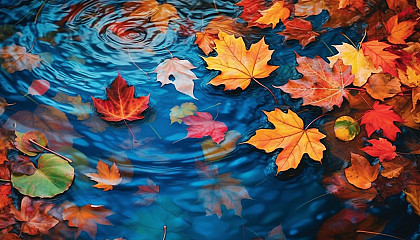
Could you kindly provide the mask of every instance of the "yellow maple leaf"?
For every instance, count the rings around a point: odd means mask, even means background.
[[[268,46],[264,42],[264,38],[251,46],[249,50],[246,49],[245,44],[242,39],[242,37],[236,38],[232,35],[229,35],[222,31],[219,31],[218,38],[214,40],[216,47],[217,57],[202,58],[207,62],[207,69],[220,70],[221,74],[212,79],[209,83],[213,85],[225,85],[225,90],[232,90],[238,88],[244,89],[247,88],[251,81],[257,78],[264,78],[270,76],[268,75],[279,67],[277,66],[271,66],[266,63],[271,59],[271,57],[273,50],[269,50]]]
[[[380,67],[376,68],[371,60],[368,56],[365,56],[361,48],[357,49],[351,45],[346,43],[341,44],[343,45],[332,45],[337,49],[339,53],[333,56],[328,58],[330,62],[330,67],[332,67],[337,60],[341,58],[345,65],[351,65],[352,68],[351,71],[355,76],[355,79],[353,83],[356,86],[363,86],[367,81],[369,77],[372,73],[377,73],[383,70]]]
[[[271,24],[273,29],[278,24],[280,20],[284,21],[285,20],[290,16],[290,10],[284,5],[284,1],[279,1],[274,4],[274,5],[267,9],[260,12],[262,16],[255,22],[268,25]]]
[[[179,106],[177,105],[172,108],[171,107],[171,111],[169,115],[171,120],[171,124],[175,122],[182,123],[182,118],[188,116],[194,115],[194,114],[197,110],[197,108],[194,103],[190,102],[185,102]]]
[[[325,147],[319,140],[327,137],[315,128],[305,129],[303,121],[297,114],[290,110],[286,114],[277,108],[273,111],[270,112],[262,111],[267,115],[268,121],[272,123],[275,127],[274,129],[261,129],[257,130],[255,135],[245,142],[269,153],[279,148],[283,148],[283,151],[279,153],[276,159],[276,165],[278,166],[277,173],[292,168],[296,168],[300,162],[303,155],[306,153],[314,160],[321,161]]]
[[[94,187],[101,189],[104,189],[104,191],[112,190],[114,186],[119,184],[122,180],[119,170],[115,163],[109,168],[108,165],[103,162],[104,161],[99,160],[97,164],[97,174],[95,173],[86,173],[85,175],[89,177],[92,180],[98,182]]]

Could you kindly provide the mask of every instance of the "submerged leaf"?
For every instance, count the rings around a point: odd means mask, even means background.
[[[197,107],[191,102],[185,102],[179,106],[177,105],[172,108],[171,107],[171,111],[169,115],[171,120],[171,124],[175,122],[182,123],[182,118],[192,115],[197,111]]]
[[[105,191],[112,190],[114,186],[118,185],[122,180],[119,170],[115,163],[109,168],[108,165],[103,162],[104,161],[99,160],[97,164],[97,172],[99,173],[86,173],[85,175],[89,177],[92,180],[98,182],[94,187],[101,189]]]
[[[3,47],[0,51],[0,58],[4,59],[2,66],[7,72],[12,73],[18,71],[27,70],[32,71],[35,67],[40,67],[42,59],[37,55],[27,52],[25,47],[20,46],[16,45],[12,45]]]
[[[182,118],[182,120],[185,124],[189,126],[187,129],[188,133],[186,137],[193,138],[201,138],[205,136],[210,136],[215,143],[219,144],[224,138],[227,130],[227,126],[222,122],[213,120],[213,118],[210,113],[204,112],[195,112],[196,115],[187,116]]]
[[[240,133],[234,130],[231,130],[226,133],[224,140],[218,144],[208,139],[202,142],[201,145],[204,157],[206,161],[210,161],[212,162],[221,160],[235,149],[237,140],[241,137]]]

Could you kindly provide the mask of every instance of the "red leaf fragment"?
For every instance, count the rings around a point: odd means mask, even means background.
[[[213,120],[213,118],[210,113],[204,112],[195,112],[196,115],[187,116],[181,119],[185,124],[189,126],[187,129],[188,133],[186,138],[201,138],[205,136],[210,136],[214,142],[218,144],[223,140],[226,133],[228,129],[226,125],[222,122],[217,121]]]
[[[33,80],[31,85],[30,85],[28,89],[28,93],[32,95],[36,95],[40,96],[47,92],[50,87],[50,83],[46,80]]]
[[[152,204],[156,199],[159,192],[159,186],[156,185],[152,180],[148,178],[147,181],[147,185],[142,185],[138,186],[139,190],[135,193],[139,198],[136,203],[140,205],[148,206]]]

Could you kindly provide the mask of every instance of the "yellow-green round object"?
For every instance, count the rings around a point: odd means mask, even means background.
[[[343,116],[336,119],[334,126],[334,130],[335,136],[339,139],[343,141],[350,141],[354,139],[360,132],[360,128],[359,123],[349,116]]]

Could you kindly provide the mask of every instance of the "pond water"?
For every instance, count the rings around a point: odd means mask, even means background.
[[[319,108],[302,108],[300,101],[271,86],[284,84],[290,79],[298,79],[301,75],[295,70],[296,60],[295,52],[308,57],[332,55],[326,45],[340,44],[346,40],[340,32],[357,42],[362,38],[363,32],[357,23],[349,27],[330,30],[304,50],[296,40],[283,44],[284,37],[276,34],[284,26],[280,24],[275,28],[251,29],[244,38],[248,46],[264,37],[266,42],[274,52],[269,64],[279,66],[269,77],[261,81],[273,91],[278,100],[276,104],[266,89],[253,82],[245,90],[223,91],[223,87],[216,87],[207,83],[219,73],[206,69],[203,51],[194,44],[196,31],[202,31],[213,18],[222,15],[234,18],[240,15],[242,7],[235,5],[235,0],[205,0],[165,1],[176,8],[179,18],[170,22],[166,31],[148,21],[132,20],[129,16],[135,3],[131,6],[124,1],[105,1],[95,0],[5,1],[0,2],[0,25],[15,24],[9,38],[2,39],[1,46],[19,45],[42,58],[41,65],[30,71],[26,70],[10,73],[0,68],[0,95],[13,105],[7,107],[1,118],[4,128],[13,129],[14,120],[19,131],[39,130],[47,136],[50,148],[72,159],[75,170],[75,179],[69,190],[46,201],[59,206],[68,201],[78,206],[101,205],[115,213],[107,218],[113,226],[98,225],[96,239],[186,239],[264,239],[274,227],[281,225],[287,239],[316,239],[317,232],[326,221],[345,207],[345,203],[326,191],[322,181],[325,171],[338,168],[337,158],[328,153],[324,154],[323,165],[304,156],[298,168],[276,175],[275,157],[280,150],[268,154],[248,144],[237,144],[234,150],[215,162],[208,162],[203,154],[202,142],[211,138],[187,138],[186,124],[172,123],[169,114],[174,106],[189,102],[194,103],[200,112],[208,112],[218,121],[225,123],[229,131],[234,130],[241,135],[236,143],[245,142],[260,128],[272,128],[262,111],[271,111],[275,108],[293,110],[308,124],[322,113]],[[145,119],[127,122],[138,142],[134,142],[129,130],[123,122],[113,123],[102,120],[93,107],[92,97],[106,99],[106,89],[119,74],[135,89],[135,97],[150,95],[150,106],[144,113]],[[388,224],[378,231],[407,239],[418,239],[420,219],[408,211],[404,195],[395,194],[382,203],[371,207],[369,212]],[[219,174],[231,173],[230,177],[238,180],[233,191],[247,191],[249,195],[233,201],[237,205],[228,210],[225,205],[221,207],[221,215],[206,213],[205,199],[201,197],[205,188],[219,180],[206,176],[204,162],[208,163],[207,167],[218,169]],[[196,68],[192,69],[196,77],[193,98],[177,91],[173,85],[163,85],[156,81],[155,67],[172,56],[190,61]],[[108,164],[116,162],[122,176],[122,182],[109,191],[92,187],[95,183],[84,174],[95,173],[99,158]],[[32,81],[38,79],[47,80],[51,87],[42,95],[27,94]],[[144,200],[144,196],[135,193],[150,180],[160,187],[157,195]],[[74,232],[61,226],[54,237],[45,233],[44,239],[73,239]],[[326,11],[310,18],[315,28],[320,28],[329,16]],[[39,129],[41,125],[29,117],[35,115],[49,126]],[[16,205],[23,196],[13,189],[13,197]],[[404,131],[418,141],[418,131]],[[320,127],[326,121],[321,119],[311,126]],[[84,230],[78,239],[90,239]],[[385,236],[363,235],[381,239],[393,239]],[[190,30],[180,31],[181,26],[190,26]],[[29,235],[22,234],[23,238],[32,239]],[[268,239],[283,239],[280,235]],[[27,110],[26,115],[18,115]]]

